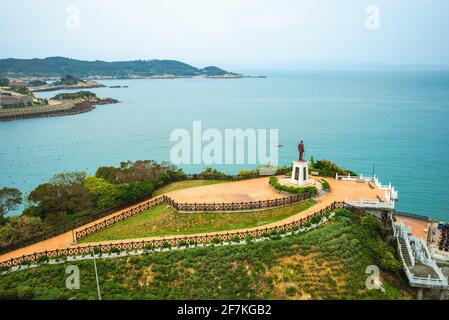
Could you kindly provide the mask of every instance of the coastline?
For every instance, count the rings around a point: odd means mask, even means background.
[[[0,122],[19,120],[26,119],[46,117],[55,117],[73,115],[87,112],[91,111],[95,109],[96,105],[102,105],[119,103],[120,101],[110,98],[106,98],[102,99],[98,99],[97,101],[84,101],[73,103],[74,102],[63,103],[59,105],[53,106],[24,108],[17,110],[14,109],[5,111],[0,109]]]

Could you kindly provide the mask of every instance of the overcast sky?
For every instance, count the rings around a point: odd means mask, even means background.
[[[394,64],[449,64],[449,0],[443,0],[265,0],[177,0],[70,0],[16,0],[2,2],[0,9],[0,57],[30,58],[35,57],[60,56],[91,60],[174,59],[183,61],[199,67],[213,65],[233,69],[270,68],[291,68],[324,63],[367,63],[380,62]],[[375,12],[369,5],[375,5],[379,10],[378,21]]]

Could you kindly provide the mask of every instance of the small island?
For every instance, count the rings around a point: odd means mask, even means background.
[[[88,81],[80,79],[72,75],[65,75],[59,80],[52,83],[47,83],[46,81],[38,80],[33,80],[28,82],[29,89],[34,92],[40,92],[61,90],[66,89],[84,89],[105,87],[105,86],[95,81]]]

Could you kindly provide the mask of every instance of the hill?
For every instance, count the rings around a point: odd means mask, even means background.
[[[394,249],[379,236],[376,219],[369,217],[361,217],[341,209],[335,218],[323,226],[305,233],[283,238],[273,234],[272,240],[232,246],[205,247],[154,253],[110,259],[97,259],[99,281],[103,299],[411,299],[413,293],[399,275],[400,265],[396,258]],[[60,264],[49,264],[0,276],[0,299],[96,299],[95,278],[92,260],[85,260]],[[379,265],[384,291],[367,289],[365,282],[368,276],[365,272],[367,265]],[[81,270],[80,289],[71,291],[65,288],[66,273],[65,268],[68,264],[76,264]]]
[[[4,59],[0,59],[0,75],[9,76],[25,76],[48,77],[61,77],[70,74],[77,77],[112,77],[117,78],[169,76],[181,77],[204,76],[228,76],[240,77],[241,75],[223,70],[217,67],[212,66],[200,69],[179,61],[171,60],[146,60],[124,61],[108,62],[96,60],[97,61],[87,61],[79,60],[63,57],[50,57],[42,59],[16,59],[12,58]]]

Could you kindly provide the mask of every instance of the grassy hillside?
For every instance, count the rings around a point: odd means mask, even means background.
[[[260,226],[289,217],[302,211],[314,205],[316,200],[310,199],[295,204],[267,210],[250,212],[230,212],[224,213],[212,212],[190,213],[179,213],[172,208],[166,205],[161,205],[148,210],[138,215],[129,218],[90,236],[80,241],[84,243],[99,241],[126,239],[156,236],[163,236],[181,234],[189,234],[247,228]]]
[[[167,74],[171,74],[175,76],[196,76],[200,75],[211,76],[218,76],[227,74],[228,72],[216,67],[209,67],[202,69],[197,68],[182,62],[173,60],[146,60],[124,61],[109,62],[103,61],[86,61],[73,59],[62,57],[49,57],[44,59],[14,59],[10,58],[6,59],[0,59],[0,74],[9,74],[35,76],[62,76],[69,74],[80,77],[93,76],[103,76],[128,77],[132,75],[143,76],[157,76]]]
[[[103,299],[323,299],[411,299],[411,293],[396,272],[387,272],[386,268],[394,270],[398,262],[392,254],[393,250],[380,238],[374,218],[360,218],[351,213],[341,210],[336,218],[324,226],[304,234],[281,239],[235,246],[200,248],[113,259],[97,260],[99,279]],[[49,265],[17,272],[0,277],[0,299],[12,298],[31,299],[96,299],[96,292],[93,262],[89,261],[76,262],[80,269],[81,284],[80,289],[70,291],[65,288],[65,265]],[[381,267],[381,276],[385,291],[366,289],[365,282],[368,275],[364,271],[371,263]]]

